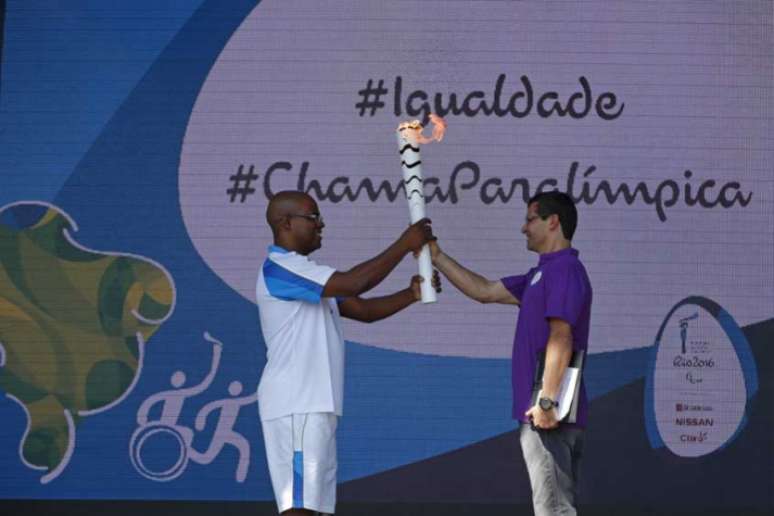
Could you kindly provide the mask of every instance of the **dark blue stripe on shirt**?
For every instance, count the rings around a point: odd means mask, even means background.
[[[286,269],[267,258],[262,266],[267,288],[270,294],[275,297],[284,300],[300,300],[319,304],[324,286],[296,274]]]

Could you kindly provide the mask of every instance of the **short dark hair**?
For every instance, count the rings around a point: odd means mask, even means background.
[[[554,214],[558,215],[559,220],[563,235],[567,240],[571,240],[575,232],[577,225],[577,210],[571,197],[567,193],[556,191],[538,193],[529,199],[527,206],[537,202],[537,212],[541,219],[545,219]]]

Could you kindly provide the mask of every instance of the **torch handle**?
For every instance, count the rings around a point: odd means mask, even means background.
[[[433,265],[432,267],[431,255],[429,245],[425,244],[422,248],[418,258],[419,274],[423,277],[424,281],[420,284],[421,290],[421,299],[422,303],[433,303],[437,301],[437,297],[436,292],[432,285]]]

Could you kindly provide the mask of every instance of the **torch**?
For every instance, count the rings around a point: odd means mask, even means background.
[[[429,115],[433,125],[433,135],[429,138],[422,135],[423,126],[417,120],[401,123],[396,132],[401,164],[404,185],[410,216],[410,220],[412,224],[417,222],[426,216],[423,184],[422,165],[419,145],[442,140],[446,125],[443,119],[435,115]],[[437,301],[436,293],[432,285],[433,269],[429,245],[425,244],[422,248],[418,258],[419,273],[423,279],[421,285],[421,299],[423,303],[432,303]]]

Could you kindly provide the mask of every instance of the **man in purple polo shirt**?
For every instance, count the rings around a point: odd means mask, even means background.
[[[430,243],[434,264],[464,295],[481,302],[520,305],[512,354],[513,416],[520,421],[520,442],[530,478],[535,515],[575,515],[579,464],[588,409],[585,386],[581,383],[576,423],[558,422],[555,408],[562,376],[570,361],[573,350],[587,350],[592,290],[586,271],[570,243],[577,225],[577,212],[572,200],[567,194],[555,191],[537,194],[529,200],[526,220],[520,231],[526,236],[528,249],[539,254],[539,264],[523,275],[509,276],[496,281],[489,280],[463,267],[442,251],[436,243]],[[532,405],[532,394],[538,360],[545,351],[545,363],[540,394],[536,403]]]

